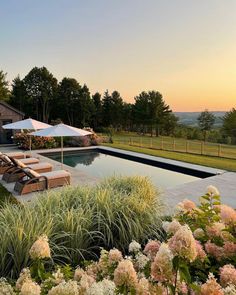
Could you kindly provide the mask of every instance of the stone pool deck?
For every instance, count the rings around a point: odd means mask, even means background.
[[[97,149],[103,150],[108,153],[122,154],[126,157],[145,159],[148,161],[155,161],[164,165],[172,165],[176,167],[188,168],[192,171],[207,173],[214,175],[203,179],[197,180],[184,184],[173,187],[169,187],[162,191],[162,197],[166,204],[169,212],[174,206],[185,198],[198,202],[200,196],[204,194],[207,186],[212,185],[216,186],[219,190],[222,198],[222,202],[236,208],[236,173],[198,165],[196,165],[184,162],[167,159],[159,157],[150,156],[145,154],[111,148],[112,147],[98,146],[100,147],[76,148],[65,148],[63,152],[70,152],[91,149]],[[99,182],[101,180],[76,169],[64,164],[63,168],[71,173],[72,177],[71,185],[93,185]],[[44,153],[60,152],[60,149],[51,149],[49,150],[38,150],[32,151],[32,157],[36,157],[40,159],[40,161],[46,161],[52,164],[54,170],[61,170],[61,165],[60,163],[45,156]],[[37,197],[38,193],[29,194],[24,196],[20,196],[16,195],[13,189],[15,184],[7,184],[0,180],[0,183],[4,185],[10,192],[12,192],[19,201],[30,201]],[[14,146],[9,147],[0,147],[0,152],[20,151]]]

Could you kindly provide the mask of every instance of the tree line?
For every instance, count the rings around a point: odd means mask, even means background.
[[[118,91],[114,91],[110,93],[106,90],[104,94],[97,93],[91,94],[87,85],[81,85],[75,78],[63,78],[59,83],[50,71],[45,67],[40,68],[34,67],[22,80],[18,75],[12,82],[12,88],[6,96],[9,104],[24,112],[26,117],[31,117],[44,122],[49,123],[60,120],[67,124],[79,127],[91,127],[98,131],[105,127],[112,127],[118,130],[135,130],[143,133],[160,134],[168,134],[172,133],[177,123],[177,118],[164,100],[161,93],[157,91],[142,92],[134,98],[134,103],[129,103],[125,102]]]
[[[202,112],[198,119],[199,128],[188,128],[177,123],[178,119],[172,111],[170,107],[165,101],[161,93],[157,91],[143,91],[134,98],[134,103],[129,103],[125,102],[117,90],[110,93],[106,91],[102,94],[98,92],[91,94],[87,85],[81,85],[76,79],[65,77],[59,82],[46,67],[34,67],[29,72],[22,80],[18,75],[12,82],[10,91],[6,78],[6,74],[0,70],[0,100],[6,100],[9,104],[25,113],[25,117],[31,117],[44,122],[53,124],[60,121],[73,126],[80,127],[91,127],[96,131],[101,131],[105,128],[111,127],[117,130],[135,131],[144,134],[148,133],[155,136],[165,135],[189,137],[192,139],[208,139],[210,135],[218,138],[214,141],[219,141],[229,143],[236,143],[236,109],[234,108],[224,115],[222,129],[216,131],[213,127],[215,119],[213,114],[206,110]]]

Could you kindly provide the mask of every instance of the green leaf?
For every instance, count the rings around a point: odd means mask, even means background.
[[[175,256],[172,261],[174,270],[177,270],[179,266],[179,257],[177,256]]]
[[[179,268],[180,276],[181,280],[183,280],[189,284],[190,282],[191,284],[191,276],[189,272],[189,269],[187,265],[181,264],[181,266]]]

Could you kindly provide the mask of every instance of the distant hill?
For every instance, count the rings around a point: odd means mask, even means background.
[[[175,114],[179,119],[179,123],[189,126],[198,126],[198,121],[197,119],[201,113],[202,112],[175,112]],[[212,112],[216,117],[216,121],[214,126],[217,127],[221,127],[222,125],[222,119],[226,112],[222,111],[215,111],[217,112]]]

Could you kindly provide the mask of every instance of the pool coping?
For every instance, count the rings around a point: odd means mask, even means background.
[[[182,161],[173,160],[164,158],[131,151],[109,147],[103,146],[90,146],[88,147],[64,148],[64,154],[72,154],[78,151],[85,151],[92,150],[115,156],[122,158],[157,167],[177,172],[201,178],[205,178],[217,175],[220,175],[228,171],[200,165],[193,164]],[[51,150],[41,150],[37,153],[43,156],[46,156],[52,154],[59,153],[62,151],[59,149],[53,149]]]

